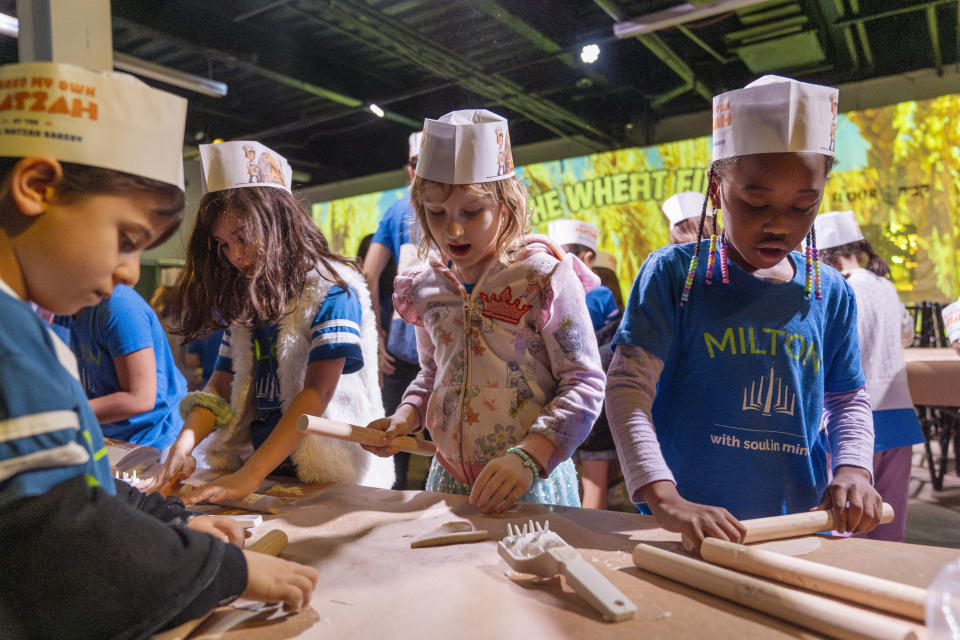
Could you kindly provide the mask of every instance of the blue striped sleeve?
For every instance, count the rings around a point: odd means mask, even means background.
[[[232,354],[230,342],[231,333],[228,328],[224,333],[221,342],[215,365],[213,370],[220,371],[224,371],[234,375],[232,360]]]
[[[362,309],[356,292],[351,288],[345,289],[332,285],[312,324],[312,342],[308,361],[312,363],[321,360],[345,359],[343,374],[353,373],[363,367],[363,358],[360,343],[360,328]]]

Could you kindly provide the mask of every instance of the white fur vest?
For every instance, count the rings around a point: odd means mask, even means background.
[[[341,376],[323,417],[362,426],[385,414],[378,379],[377,331],[368,290],[361,274],[346,265],[332,263],[338,274],[358,295],[362,310],[360,336],[364,365],[359,371]],[[307,483],[325,482],[358,484],[390,489],[395,477],[393,460],[368,453],[357,444],[308,434],[291,456],[300,480]],[[216,468],[237,470],[252,451],[250,425],[255,413],[255,396],[253,389],[253,347],[251,329],[235,326],[230,327],[234,374],[230,402],[234,417],[230,424],[212,434],[203,448],[207,463]],[[312,340],[312,321],[333,283],[322,277],[315,271],[311,275],[296,305],[279,323],[276,347],[282,411],[286,412],[303,387]]]

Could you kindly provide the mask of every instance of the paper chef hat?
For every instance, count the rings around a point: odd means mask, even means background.
[[[231,141],[222,143],[200,145],[202,186],[203,194],[229,189],[247,187],[276,187],[291,192],[291,184],[292,170],[286,159],[267,147],[255,141]]]
[[[507,120],[485,109],[468,109],[448,113],[437,120],[425,119],[416,175],[425,179],[446,184],[471,184],[501,180],[514,176],[514,168]]]
[[[945,329],[948,336],[948,340],[952,343],[960,339],[960,299],[943,308],[941,313]]]
[[[834,152],[838,103],[838,90],[831,87],[805,83],[774,75],[766,75],[742,88],[713,97],[713,160],[753,154],[788,152],[814,152],[832,156]]]
[[[601,268],[605,268],[615,272],[617,267],[617,261],[615,256],[607,252],[601,251],[597,251],[593,266],[594,269]]]
[[[419,155],[423,136],[421,131],[416,131],[418,132],[411,133],[408,138],[408,161]]]
[[[597,250],[599,230],[596,226],[587,222],[578,220],[555,220],[548,223],[548,236],[559,245],[578,244],[585,246],[596,252]]]
[[[819,249],[828,249],[865,239],[863,235],[852,210],[827,212],[816,216],[814,226],[816,238],[816,244]]]
[[[697,192],[681,192],[670,196],[662,205],[662,210],[668,219],[671,227],[686,219],[695,218],[699,218],[703,209],[705,195]],[[714,214],[712,209],[708,207],[707,211],[707,215],[713,216]]]
[[[186,99],[152,88],[130,75],[112,72],[98,72],[71,65],[46,62],[35,62],[0,66],[0,109],[4,116],[0,131],[0,157],[17,157],[48,155],[60,161],[98,167],[132,174],[184,188],[182,147],[186,113]]]

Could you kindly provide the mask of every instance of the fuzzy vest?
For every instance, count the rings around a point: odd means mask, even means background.
[[[342,375],[322,417],[363,426],[385,414],[378,379],[378,338],[369,293],[361,274],[348,266],[333,262],[334,269],[358,296],[362,308],[360,338],[364,365],[358,372]],[[306,483],[348,483],[385,488],[393,486],[395,476],[393,460],[368,453],[357,444],[315,435],[308,435],[291,455],[300,480]],[[250,426],[255,413],[252,330],[234,325],[230,329],[234,372],[230,402],[234,417],[231,423],[210,436],[203,452],[209,466],[236,471],[251,453]],[[312,322],[333,283],[314,271],[292,309],[279,323],[276,347],[282,411],[286,412],[303,387],[312,341]]]

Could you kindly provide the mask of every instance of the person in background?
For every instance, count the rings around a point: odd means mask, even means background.
[[[85,308],[68,321],[71,348],[78,359],[81,380],[104,435],[115,439],[153,447],[163,450],[177,438],[183,423],[177,408],[181,398],[187,393],[186,380],[174,363],[169,343],[157,315],[147,302],[129,286],[120,283],[108,297],[103,298],[99,304]]]
[[[664,247],[649,255],[635,280],[617,338],[607,386],[607,412],[632,501],[644,503],[664,528],[685,534],[698,545],[708,536],[739,542],[746,531],[738,520],[830,508],[838,531],[865,532],[877,527],[883,501],[871,485],[874,429],[857,340],[856,300],[850,286],[833,268],[819,266],[812,229],[833,160],[836,89],[766,75],[746,87],[714,97],[713,157],[706,195],[713,208],[723,208],[723,229],[718,238]],[[824,412],[834,474],[828,479],[826,453],[817,438]],[[809,240],[806,257],[792,250],[807,236]]]
[[[294,611],[307,604],[317,583],[316,569],[240,548],[244,535],[238,524],[188,512],[180,501],[147,494],[113,478],[103,436],[79,379],[76,358],[29,306],[28,301],[60,315],[72,315],[110,295],[118,284],[133,285],[138,279],[142,250],[163,243],[179,226],[184,204],[182,154],[186,101],[120,73],[101,73],[52,62],[0,66],[0,85],[9,87],[21,82],[48,87],[50,104],[68,100],[88,108],[87,96],[96,96],[96,118],[53,112],[38,119],[27,118],[0,139],[0,419],[0,638],[143,638],[201,616],[241,595],[253,600],[283,603]],[[83,100],[60,87],[88,87]]]
[[[381,281],[385,270],[400,273],[421,263],[417,250],[415,214],[410,205],[409,185],[404,194],[383,213],[363,260],[363,274],[372,298],[376,300],[382,297]],[[379,360],[385,412],[391,416],[399,405],[405,391],[420,371],[415,327],[404,322],[392,307],[392,279],[387,293],[391,295],[391,303],[385,318],[379,307],[375,309],[378,315],[378,327],[387,324],[387,329],[380,332]],[[413,180],[421,148],[422,132],[410,133],[408,140],[408,159],[405,168],[409,180]],[[406,490],[410,454],[399,451],[394,457],[396,479],[393,489]]]
[[[617,308],[622,312],[623,308],[623,300],[620,282],[617,273],[617,260],[615,256],[607,252],[602,251],[598,251],[592,267],[593,271],[597,274],[601,281],[601,285],[611,290]]]
[[[181,319],[180,332],[189,340],[227,324],[215,370],[203,391],[190,392],[179,405],[186,422],[152,487],[162,488],[190,475],[197,465],[192,452],[201,442],[209,465],[234,471],[190,493],[187,503],[242,499],[257,489],[268,474],[294,476],[304,483],[335,482],[390,488],[394,481],[393,463],[364,451],[357,444],[300,432],[296,423],[302,414],[361,424],[384,415],[376,371],[377,328],[366,286],[355,263],[333,252],[308,211],[291,193],[289,164],[275,152],[252,140],[199,146],[204,189],[175,300],[175,317]],[[279,178],[273,170],[259,174],[260,182],[248,182],[245,145],[281,167]]]
[[[427,481],[427,490],[470,495],[469,501],[484,512],[501,512],[518,501],[580,506],[575,468],[569,458],[589,431],[601,406],[603,377],[589,315],[584,299],[584,284],[594,288],[599,282],[580,260],[564,254],[545,237],[524,237],[529,218],[526,189],[514,174],[505,119],[486,110],[462,110],[425,122],[423,147],[410,197],[419,222],[421,256],[432,255],[428,264],[403,273],[395,281],[394,305],[404,320],[416,325],[421,369],[393,416],[369,424],[386,432],[387,446],[370,449],[387,456],[395,452],[388,442],[427,426],[438,448]]]
[[[682,192],[671,195],[661,206],[663,212],[667,218],[670,227],[669,244],[680,244],[697,241],[703,206],[703,194],[696,192]],[[708,238],[716,234],[716,223],[714,211],[707,209],[706,216],[702,218],[704,226],[702,237]]]
[[[585,508],[604,509],[608,508],[608,489],[611,475],[612,461],[616,459],[616,453],[605,417],[602,410],[587,437],[574,454],[574,458],[580,465],[582,504]],[[617,303],[613,290],[603,284],[601,279],[601,285],[588,292],[585,297],[600,352],[602,368],[606,371],[610,360],[603,352],[604,347],[609,354],[609,343],[612,338],[621,315],[621,308]],[[574,254],[589,267],[593,268],[598,254],[599,228],[582,220],[554,220],[548,224],[548,236],[563,247],[564,251]]]
[[[946,306],[941,311],[941,315],[948,340],[955,351],[960,355],[960,299]]]
[[[186,347],[185,360],[185,365],[192,373],[189,386],[191,391],[201,389],[206,385],[214,371],[220,347],[225,330],[219,329],[208,333],[188,343]]]
[[[896,289],[888,278],[890,271],[883,259],[875,253],[869,241],[864,238],[852,210],[821,213],[816,218],[814,227],[821,260],[841,272],[855,293],[857,306],[857,324],[862,364],[873,415],[874,435],[873,485],[885,502],[891,504],[895,513],[895,519],[865,534],[868,538],[902,542],[905,535],[912,453],[912,446],[925,441],[910,394],[903,348],[911,346],[914,336],[914,319],[900,301]]]

